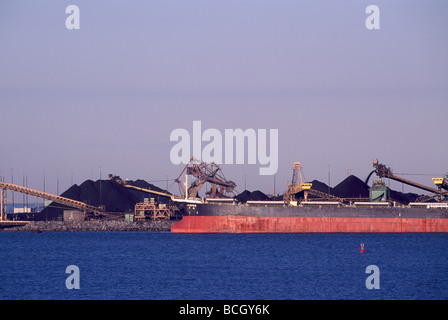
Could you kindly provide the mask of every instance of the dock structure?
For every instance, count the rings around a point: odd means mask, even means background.
[[[144,203],[137,203],[135,206],[135,212],[134,219],[137,221],[144,220],[147,218],[155,220],[163,219],[167,220],[171,219],[174,215],[175,209],[165,204],[156,204],[153,197],[152,199],[145,198]]]
[[[24,226],[30,223],[30,221],[13,221],[1,220],[0,223],[0,230],[5,228],[16,227]]]
[[[6,188],[0,188],[0,221],[2,221],[6,220],[7,204],[7,195]]]

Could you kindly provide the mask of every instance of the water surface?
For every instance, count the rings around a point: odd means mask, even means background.
[[[20,232],[0,232],[0,299],[207,299],[271,299],[275,300],[294,299],[448,299],[448,235],[444,234],[196,234],[181,234],[138,232],[46,232],[39,234]],[[70,265],[77,265],[80,271],[80,289],[67,290],[65,268]],[[379,269],[380,289],[366,289],[366,268],[370,265],[376,265]],[[365,244],[365,253],[360,254],[360,242]]]

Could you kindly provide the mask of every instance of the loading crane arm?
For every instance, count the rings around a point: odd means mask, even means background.
[[[143,192],[162,196],[170,198],[173,200],[176,199],[183,199],[169,193],[162,192],[150,189],[138,187],[130,184],[125,181],[124,181],[118,176],[111,174],[109,174],[109,179],[116,182],[124,187],[131,189],[137,190]]]
[[[373,161],[373,165],[375,173],[381,178],[389,178],[396,181],[427,191],[435,194],[438,196],[438,200],[440,203],[442,194],[441,188],[444,188],[448,190],[448,181],[444,178],[433,178],[434,183],[438,186],[438,189],[432,188],[412,181],[396,176],[392,171],[390,167],[387,167],[379,162],[378,160]]]
[[[212,162],[203,162],[191,157],[190,161],[184,168],[177,179],[175,180],[179,185],[179,189],[181,194],[185,195],[184,187],[185,185],[179,180],[184,173],[187,175],[192,175],[196,180],[188,187],[187,194],[189,196],[195,198],[201,189],[206,183],[210,184],[211,188],[212,189],[205,194],[210,198],[225,198],[232,197],[237,194],[236,189],[236,183],[226,179],[220,166]]]

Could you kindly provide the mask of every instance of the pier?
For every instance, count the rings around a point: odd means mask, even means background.
[[[30,221],[10,221],[2,220],[4,221],[0,221],[0,229],[16,227],[21,227],[26,225],[30,223]]]

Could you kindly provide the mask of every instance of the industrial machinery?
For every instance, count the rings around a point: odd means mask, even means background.
[[[144,220],[147,218],[154,220],[168,220],[175,216],[175,214],[177,207],[170,205],[155,202],[154,198],[145,198],[143,203],[137,203],[135,206],[135,213],[134,217],[135,221]]]
[[[164,219],[168,220],[175,216],[176,212],[178,211],[178,207],[176,205],[172,204],[156,203],[154,198],[145,198],[144,202],[138,203],[137,202],[134,208],[135,213],[134,217],[135,221],[144,220],[147,218],[154,220]],[[147,193],[154,195],[161,196],[169,198],[173,201],[184,199],[177,196],[164,192],[143,188],[129,184],[127,181],[123,180],[118,176],[109,173],[109,179],[127,188]]]
[[[439,192],[442,192],[442,189],[448,190],[448,173],[445,177],[439,178],[432,178],[432,179],[434,183],[438,188]]]
[[[288,190],[284,195],[284,200],[289,202],[293,201],[293,203],[296,199],[295,194],[299,192],[304,191],[304,198],[306,202],[307,200],[308,193],[312,186],[312,184],[310,183],[304,183],[303,180],[303,176],[302,167],[300,163],[301,162],[294,162],[293,165],[292,170],[293,168],[293,174],[291,182],[292,183],[287,186]]]
[[[33,189],[10,183],[0,182],[0,220],[6,220],[6,190],[9,190],[26,194],[33,196],[38,197],[58,203],[66,205],[80,210],[84,212],[85,214],[89,213],[93,213],[95,217],[109,217],[114,214],[105,212],[104,207],[97,207],[89,205],[83,202],[74,200]]]
[[[283,197],[285,201],[293,205],[297,205],[296,194],[303,191],[304,201],[332,201],[336,203],[343,203],[344,199],[316,190],[312,189],[312,183],[308,183],[304,182],[304,177],[302,169],[300,162],[294,162],[292,167],[293,173],[291,184],[288,184],[287,189]],[[312,199],[308,199],[309,194],[313,196]]]
[[[448,190],[448,175],[443,176],[445,177],[439,178],[432,178],[432,179],[434,183],[438,188],[438,192],[439,193],[435,194],[424,195],[418,198],[417,197],[417,202],[423,202],[427,201],[436,197],[438,198],[438,202],[442,202],[442,195],[446,200],[448,197],[448,192],[441,190],[443,189]]]
[[[171,194],[170,193],[162,192],[150,189],[143,188],[130,184],[125,180],[123,180],[118,176],[111,174],[109,174],[109,180],[115,181],[117,183],[123,186],[124,187],[152,194],[167,197],[172,199],[172,200],[176,198],[179,199],[183,199],[179,197]]]
[[[369,190],[369,194],[370,202],[385,202],[389,200],[388,188],[381,178],[377,178],[372,185]]]
[[[180,192],[186,200],[190,197],[194,198],[198,197],[198,194],[201,189],[206,183],[210,184],[211,189],[205,193],[208,198],[229,198],[237,195],[235,188],[236,188],[236,184],[232,181],[226,179],[219,165],[212,162],[203,162],[191,157],[190,161],[184,168],[178,177],[175,181],[178,183]],[[196,178],[188,187],[188,175],[191,175]],[[185,185],[179,180],[185,171],[186,179]]]
[[[448,193],[441,190],[443,189],[448,190],[448,181],[445,177],[441,178],[433,178],[433,181],[438,188],[437,189],[420,184],[397,176],[392,172],[391,168],[386,166],[382,164],[376,159],[373,163],[374,170],[370,173],[366,181],[366,184],[372,173],[376,173],[380,178],[387,178],[424,190],[429,192],[432,194],[423,196],[417,199],[417,202],[423,202],[431,199],[437,197],[437,201],[440,202],[442,201],[442,196],[447,197]]]

